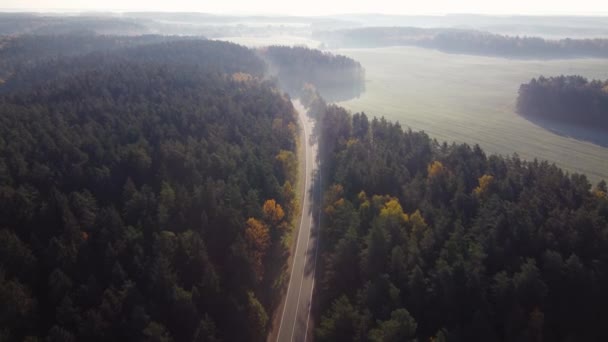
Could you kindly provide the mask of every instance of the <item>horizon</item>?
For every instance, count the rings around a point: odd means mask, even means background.
[[[515,0],[508,3],[498,3],[479,0],[464,0],[456,3],[446,0],[429,0],[422,3],[398,3],[391,0],[378,0],[374,2],[337,0],[331,3],[313,0],[306,3],[288,2],[277,0],[260,0],[254,4],[243,0],[226,0],[220,3],[212,2],[200,3],[194,0],[176,0],[169,3],[157,0],[133,0],[129,1],[109,0],[102,2],[94,1],[85,5],[75,0],[3,0],[0,8],[0,12],[65,13],[83,13],[108,12],[115,13],[144,12],[167,13],[201,13],[219,15],[251,16],[255,15],[272,16],[297,16],[306,17],[352,15],[420,16],[440,16],[464,14],[475,15],[502,16],[592,16],[603,17],[608,15],[608,3],[603,3],[592,0],[581,0],[574,3],[566,1],[535,0],[537,1]]]
[[[491,17],[586,17],[608,18],[608,11],[598,12],[585,12],[575,13],[567,12],[525,13],[497,13],[475,12],[453,12],[405,13],[394,14],[379,12],[342,12],[323,14],[297,14],[274,12],[244,12],[240,11],[214,12],[198,10],[157,10],[135,9],[99,9],[43,8],[36,9],[28,8],[0,8],[0,13],[23,14],[114,14],[118,15],[135,13],[184,14],[202,14],[214,16],[257,17],[293,17],[314,18],[348,16],[374,16],[397,17],[426,17],[470,16]]]

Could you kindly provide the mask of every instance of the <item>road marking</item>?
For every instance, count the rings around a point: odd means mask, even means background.
[[[281,317],[279,329],[277,333],[277,342],[280,337],[281,329],[288,300],[289,290],[291,285],[291,281],[293,277],[293,273],[295,268],[295,263],[297,259],[297,254],[299,246],[300,241],[300,237],[302,230],[302,224],[304,217],[304,209],[306,201],[308,194],[308,181],[309,173],[308,169],[309,165],[308,158],[308,134],[306,128],[306,124],[301,116],[300,112],[296,109],[298,112],[298,116],[301,120],[305,136],[305,177],[304,196],[304,200],[302,204],[302,209],[301,220],[297,238],[296,243],[296,249],[294,255],[294,259],[292,264],[292,268],[288,285],[285,302],[283,310]],[[297,315],[297,306],[296,308],[296,317]],[[294,326],[295,328],[295,321]]]

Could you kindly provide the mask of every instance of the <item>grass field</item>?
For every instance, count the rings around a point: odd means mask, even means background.
[[[333,52],[349,56],[359,61],[366,69],[366,91],[360,98],[338,103],[353,112],[363,111],[370,116],[383,116],[391,120],[398,120],[404,127],[408,126],[415,130],[423,130],[439,141],[477,143],[489,153],[508,155],[515,153],[526,159],[543,159],[554,163],[568,171],[586,174],[593,183],[601,179],[608,179],[608,148],[554,133],[526,120],[514,113],[514,106],[520,84],[540,75],[578,74],[586,77],[604,79],[608,78],[608,61],[597,59],[578,59],[545,61],[533,60],[512,60],[497,58],[450,54],[425,49],[409,47],[393,47],[373,49],[340,49]]]

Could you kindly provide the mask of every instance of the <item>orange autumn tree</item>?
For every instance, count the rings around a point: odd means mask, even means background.
[[[266,200],[262,208],[264,219],[271,224],[276,225],[282,220],[285,214],[280,204],[276,203],[275,199]]]
[[[264,271],[263,263],[263,259],[270,245],[270,240],[269,229],[265,224],[254,218],[249,218],[246,223],[245,237],[248,247],[249,254],[254,266],[254,271],[258,280],[262,279]]]

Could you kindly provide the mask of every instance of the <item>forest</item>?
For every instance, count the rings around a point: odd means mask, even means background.
[[[608,317],[608,211],[608,187],[604,181],[592,186],[584,175],[567,173],[548,162],[487,154],[478,146],[442,143],[382,118],[372,118],[325,102],[356,96],[364,89],[365,69],[352,59],[302,47],[273,46],[256,50],[230,43],[183,36],[126,36],[94,35],[87,31],[77,34],[1,36],[0,47],[0,341],[266,341],[287,278],[285,270],[299,205],[296,193],[299,126],[290,98],[298,95],[316,121],[322,191],[319,265],[315,284],[314,335],[320,341],[608,341],[604,325]],[[359,37],[390,45],[414,37],[414,46],[425,42],[453,52],[488,54],[490,50],[510,57],[571,56],[572,50],[602,58],[607,45],[603,40],[559,41],[491,35],[475,32],[408,29],[396,36],[366,28]],[[605,128],[607,83],[574,76],[534,79],[521,87],[517,106],[523,116],[537,116]],[[43,31],[54,19],[22,16]],[[0,20],[0,30],[12,28]],[[87,22],[73,21],[78,28]]]
[[[475,30],[447,28],[388,27],[365,27],[361,28],[327,31],[318,31],[313,33],[313,37],[323,42],[328,46],[334,48],[344,47],[348,48],[367,47],[399,46],[408,45],[434,49],[449,53],[456,53],[513,58],[540,58],[544,59],[590,57],[601,58],[608,58],[608,39],[574,39],[568,38],[554,40],[528,36],[510,36]]]
[[[605,308],[608,303],[608,190],[604,181],[592,187],[584,175],[567,173],[547,162],[522,160],[516,155],[505,157],[486,154],[476,145],[438,143],[422,132],[414,132],[382,118],[370,118],[364,113],[352,114],[334,105],[328,105],[310,90],[305,98],[318,122],[316,132],[320,140],[321,182],[324,188],[319,252],[321,269],[318,273],[318,322],[315,329],[317,341],[601,341],[608,339],[604,325],[608,318]]]
[[[347,57],[302,47],[272,46],[257,50],[253,50],[234,44],[191,37],[151,35],[135,36],[83,35],[26,35],[5,39],[0,45],[0,92],[15,91],[19,89],[28,89],[33,85],[73,74],[76,69],[83,71],[119,60],[149,62],[157,64],[179,64],[196,65],[210,71],[221,70],[228,73],[243,72],[259,78],[272,78],[282,90],[294,96],[298,96],[303,85],[310,84],[320,91],[325,98],[334,100],[354,98],[364,91],[365,71],[359,63]]]
[[[265,65],[253,51],[235,44],[197,40],[153,44],[67,58],[51,58],[35,63],[7,80],[5,86],[20,81],[20,86],[0,94],[0,297],[0,341],[103,341],[112,340],[183,341],[264,341],[285,264],[286,243],[296,211],[295,182],[297,163],[295,156],[297,129],[296,118],[290,100],[271,82],[261,80]]]
[[[589,80],[581,76],[562,76],[555,77],[544,77],[534,78],[529,82],[520,86],[517,102],[517,109],[520,114],[527,117],[598,128],[608,132],[608,81]]]
[[[47,35],[63,35],[67,34],[71,35],[90,34],[94,33],[99,34],[118,34],[129,35],[149,33],[148,22],[134,18],[121,18],[120,16],[102,15],[104,14],[93,15],[92,13],[80,15],[56,15],[28,13],[14,13],[0,12],[0,35],[19,35],[24,34]]]
[[[1,60],[4,68],[10,67],[14,68],[17,63],[25,64],[22,67],[44,60],[61,57],[69,57],[77,55],[81,55],[95,51],[110,51],[127,47],[158,43],[165,41],[181,39],[180,37],[172,36],[151,35],[133,36],[97,35],[82,33],[77,35],[71,34],[43,35],[30,34],[15,36],[2,36],[2,45],[0,51]]]

